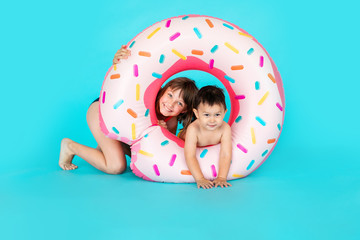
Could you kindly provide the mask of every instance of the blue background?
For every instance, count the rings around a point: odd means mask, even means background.
[[[1,108],[0,203],[0,239],[7,239],[230,239],[360,239],[359,219],[360,209],[360,161],[358,148],[359,130],[359,29],[359,4],[355,1],[298,1],[272,0],[245,1],[239,0],[211,1],[188,0],[158,1],[135,1],[105,0],[96,2],[88,1],[20,1],[1,3],[0,71],[2,102]],[[278,144],[269,159],[255,172],[245,179],[231,181],[233,187],[227,189],[197,190],[194,184],[172,184],[148,182],[138,178],[129,170],[118,176],[107,175],[97,170],[78,157],[73,160],[80,167],[74,171],[63,171],[57,166],[61,139],[65,137],[95,147],[95,142],[86,124],[86,112],[90,102],[98,96],[104,76],[116,51],[145,28],[158,21],[183,14],[197,14],[214,16],[232,22],[252,34],[266,49],[275,62],[283,79],[286,99],[286,111],[283,131]]]

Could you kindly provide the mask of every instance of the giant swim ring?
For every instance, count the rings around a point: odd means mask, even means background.
[[[255,170],[266,160],[273,150],[279,138],[282,128],[284,117],[285,100],[281,77],[273,61],[267,52],[253,36],[231,23],[214,17],[195,15],[188,15],[166,19],[150,26],[130,41],[127,45],[133,55],[110,68],[104,80],[100,96],[100,123],[103,133],[108,137],[130,144],[132,152],[130,167],[136,175],[150,181],[169,182],[195,182],[187,167],[184,156],[184,142],[165,129],[158,126],[155,111],[155,98],[162,84],[174,74],[187,70],[200,70],[211,74],[221,81],[229,94],[231,105],[231,112],[228,122],[232,130],[232,160],[228,175],[228,180],[245,177]],[[209,179],[216,178],[218,170],[219,145],[197,149],[197,157],[204,176]]]

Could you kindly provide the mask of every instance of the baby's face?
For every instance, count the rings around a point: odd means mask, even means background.
[[[194,112],[201,126],[207,130],[212,131],[217,129],[221,127],[223,123],[223,119],[225,115],[226,111],[222,105],[220,104],[215,104],[211,106],[207,104],[200,103],[198,107],[198,109],[194,109]]]

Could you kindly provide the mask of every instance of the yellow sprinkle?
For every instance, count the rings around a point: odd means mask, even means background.
[[[187,58],[187,57],[178,52],[177,50],[173,49],[172,48],[172,52],[179,57],[184,60],[188,59]]]
[[[153,31],[147,38],[148,39],[150,39],[154,34],[160,30],[160,27],[159,27]]]
[[[155,156],[154,155],[150,153],[146,152],[142,150],[139,150],[139,153],[146,156],[151,157]]]
[[[136,101],[139,101],[140,97],[140,84],[137,84],[136,87]]]
[[[113,69],[115,72],[117,68],[115,64]]]
[[[241,35],[249,38],[253,38],[253,37],[247,34],[240,32],[239,31],[239,35]]]
[[[233,51],[238,54],[239,52],[240,51],[227,42],[225,42],[225,46],[226,46]]]
[[[256,140],[255,135],[254,128],[251,128],[251,129],[252,143],[255,144],[256,144]]]
[[[136,130],[135,132],[136,128],[135,130],[135,125],[133,122],[132,127],[132,138],[133,140],[136,139]]]
[[[246,176],[243,175],[235,174],[231,175],[236,178],[242,178]]]
[[[265,101],[269,94],[269,92],[268,90],[260,100],[258,103],[258,105],[260,105]]]

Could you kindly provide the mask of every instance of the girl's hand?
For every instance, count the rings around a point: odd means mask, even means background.
[[[126,45],[123,45],[116,53],[113,60],[113,64],[116,64],[120,63],[120,59],[127,59],[131,54],[130,50],[127,49]]]
[[[204,178],[197,180],[196,181],[198,189],[202,187],[202,188],[206,189],[213,188],[214,184],[213,182]]]
[[[166,129],[167,129],[167,125],[165,121],[163,120],[158,120],[158,125]]]
[[[216,178],[213,182],[215,185],[215,187],[220,186],[223,188],[224,187],[232,186],[231,184],[227,182],[225,178],[217,177],[219,178]]]

